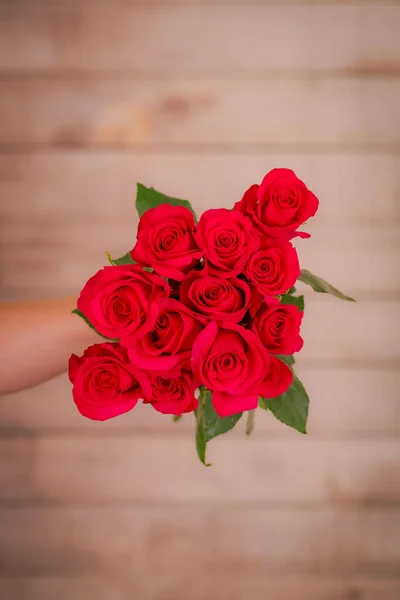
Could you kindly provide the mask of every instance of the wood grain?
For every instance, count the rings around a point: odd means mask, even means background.
[[[397,392],[400,386],[400,373],[398,368],[382,369],[362,366],[354,368],[329,366],[325,368],[307,367],[300,356],[297,371],[305,385],[311,400],[308,429],[310,437],[328,439],[398,436],[400,432],[400,409]],[[134,434],[141,431],[148,432],[148,436],[160,432],[176,437],[194,435],[194,415],[186,415],[179,424],[173,424],[169,418],[144,405],[139,405],[130,413],[103,423],[97,423],[84,418],[78,412],[72,400],[71,387],[66,374],[36,388],[0,398],[0,435],[32,435],[48,433],[53,434],[71,432],[87,435]],[[256,426],[253,436],[267,441],[268,437],[297,439],[298,433],[280,423],[270,414],[259,409],[256,416]],[[228,435],[244,437],[244,420]]]
[[[146,74],[183,71],[191,74],[200,72],[281,71],[323,71],[324,75],[333,71],[364,75],[393,71],[398,72],[400,65],[400,46],[398,42],[399,6],[382,3],[341,6],[316,4],[301,6],[270,5],[208,5],[206,10],[200,6],[159,6],[156,11],[150,6],[138,6],[134,3],[118,2],[112,4],[85,2],[83,8],[76,2],[66,4],[42,2],[29,3],[25,1],[4,7],[0,14],[0,69],[4,72],[46,70],[77,70],[118,71],[135,70]],[[175,36],[171,34],[178,22],[179,26]],[[207,44],[203,42],[207,31]]]
[[[397,100],[400,94],[400,80],[383,78],[371,80],[353,78],[324,81],[288,80],[260,81],[142,81],[88,80],[0,81],[0,144],[8,146],[30,144],[106,148],[152,148],[173,147],[206,148],[236,146],[253,148],[264,147],[311,148],[315,146],[392,149],[398,152],[400,135],[400,107]]]
[[[184,572],[190,581],[198,571],[206,573],[212,565],[225,580],[229,571],[233,571],[231,585],[250,576],[265,582],[263,575],[284,574],[288,567],[296,574],[396,575],[400,564],[400,550],[396,536],[400,522],[400,510],[318,508],[314,509],[256,508],[228,509],[220,505],[204,507],[171,507],[41,508],[0,510],[1,537],[0,542],[0,557],[3,574],[73,576],[96,572],[106,575],[138,580],[145,569],[152,569],[157,575],[157,581],[141,583],[146,586],[161,588],[164,577],[179,578]]]
[[[3,200],[0,204],[1,225],[3,229],[21,226],[29,219],[35,228],[42,224],[51,236],[52,228],[72,225],[81,219],[85,224],[90,221],[98,227],[112,221],[125,221],[121,215],[136,219],[134,200],[138,181],[171,195],[190,199],[198,213],[216,205],[229,208],[240,199],[245,189],[253,183],[259,183],[267,171],[275,167],[291,167],[320,198],[319,212],[313,221],[314,227],[329,225],[337,228],[346,225],[361,227],[396,226],[400,221],[400,156],[391,154],[339,153],[276,151],[241,153],[210,151],[206,153],[173,151],[163,152],[120,152],[88,153],[81,150],[35,153],[0,154],[0,193]]]
[[[60,576],[4,577],[0,578],[0,594],[9,600],[31,600],[35,598],[42,600],[86,600],[90,599],[103,600],[132,600],[132,596],[141,600],[187,600],[188,590],[191,600],[202,600],[206,597],[216,600],[263,600],[267,597],[279,600],[351,600],[356,597],[365,600],[398,600],[400,589],[399,580],[388,576],[319,576],[295,574],[291,573],[289,577],[271,573],[255,575],[237,574],[237,567],[225,577],[218,572],[213,575],[212,581],[207,577],[198,578],[196,574],[192,577],[181,571],[173,575],[166,574],[161,578],[129,575],[96,573],[88,576]]]
[[[27,439],[0,439],[0,451],[8,459],[0,464],[0,500],[10,502],[25,501],[37,503],[54,502],[65,504],[82,502],[87,504],[157,500],[164,502],[209,502],[214,501],[234,503],[286,503],[298,505],[311,502],[342,503],[391,503],[400,501],[400,478],[398,464],[400,453],[400,440],[390,439],[343,440],[339,442],[308,439],[300,435],[295,439],[238,440],[225,436],[210,443],[209,459],[214,465],[208,469],[201,465],[195,454],[194,439],[159,435],[137,434],[132,436],[104,437],[50,436]]]
[[[311,397],[309,435],[305,438],[259,410],[253,439],[245,439],[243,420],[237,430],[209,444],[210,470],[196,460],[192,414],[176,425],[146,406],[102,425],[81,418],[72,401],[70,385],[65,375],[40,387],[0,399],[0,597],[9,600],[395,600],[400,597],[400,510],[399,327],[400,117],[400,3],[357,0],[81,0],[0,0],[0,297],[30,297],[75,292],[104,260],[104,249],[119,256],[134,243],[137,221],[133,207],[137,180],[173,195],[190,198],[198,213],[215,206],[231,207],[248,186],[276,166],[292,167],[321,199],[319,215],[310,224],[312,239],[298,245],[302,263],[360,300],[356,306],[309,293],[303,331],[305,345],[297,369]]]

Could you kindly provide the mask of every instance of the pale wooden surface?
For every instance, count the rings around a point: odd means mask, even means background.
[[[0,471],[0,500],[9,503],[20,501],[68,503],[90,503],[146,501],[154,496],[157,502],[218,502],[234,504],[238,502],[258,503],[295,504],[299,503],[398,502],[400,498],[400,479],[398,465],[400,443],[399,439],[386,439],[322,440],[305,440],[301,437],[277,440],[259,436],[250,443],[247,439],[217,439],[210,450],[209,458],[214,464],[212,469],[205,469],[196,459],[192,438],[157,434],[149,435],[139,433],[104,437],[99,432],[91,436],[49,434],[39,438],[0,439],[0,450],[4,459]]]
[[[389,3],[359,3],[355,6],[335,6],[333,2],[325,6],[286,6],[284,2],[238,3],[232,6],[225,2],[205,7],[192,2],[168,3],[153,10],[136,2],[74,2],[73,7],[60,1],[39,0],[34,3],[26,1],[9,5],[3,12],[3,25],[0,31],[2,40],[0,69],[6,72],[55,69],[134,70],[147,75],[166,70],[176,72],[182,70],[187,72],[207,70],[216,72],[228,69],[248,72],[260,70],[271,71],[343,71],[350,74],[383,71],[390,72],[399,68],[398,22],[400,18],[400,7]],[[24,44],[15,48],[15,36],[24,36]],[[28,20],[21,21],[24,12]]]
[[[199,568],[202,573],[214,562],[214,557],[221,553],[221,571],[225,574],[234,567],[238,578],[249,568],[254,577],[282,572],[282,560],[297,574],[314,572],[325,575],[332,573],[347,575],[356,569],[360,571],[377,570],[386,566],[388,574],[394,575],[400,554],[396,538],[396,527],[400,527],[400,510],[394,509],[364,508],[360,510],[345,507],[338,509],[316,507],[308,508],[266,508],[254,506],[251,511],[240,505],[228,513],[223,506],[192,506],[178,509],[170,506],[138,506],[132,507],[79,507],[14,508],[5,519],[0,515],[2,530],[9,541],[8,553],[1,555],[3,563],[13,568],[15,574],[34,570],[42,575],[49,572],[55,575],[80,575],[85,561],[93,568],[97,563],[107,571],[117,570],[119,575],[128,578],[138,574],[149,559],[155,569],[166,568],[170,577],[178,577],[180,572],[189,571],[193,575]],[[31,556],[34,549],[48,542],[45,555],[36,554],[33,562]],[[77,532],[82,532],[82,543],[76,548]],[[173,551],[182,551],[179,564]],[[268,560],[268,569],[263,565]]]
[[[240,145],[252,150],[285,144],[303,149],[311,146],[346,147],[359,149],[378,148],[399,152],[400,124],[400,82],[398,78],[378,78],[301,79],[251,80],[194,80],[122,81],[112,78],[91,80],[69,77],[61,80],[5,81],[0,83],[1,145],[61,145],[123,148],[162,147],[214,148]],[[382,112],[382,97],[386,101]]]
[[[150,598],[154,600],[187,600],[189,589],[191,600],[203,600],[208,597],[217,600],[242,600],[242,598],[259,598],[271,597],[275,600],[292,600],[302,594],[308,600],[350,600],[362,598],[364,600],[399,600],[399,587],[396,577],[386,576],[334,576],[293,574],[289,579],[280,573],[265,573],[246,575],[237,572],[237,562],[233,566],[218,569],[211,581],[206,577],[198,577],[197,569],[192,565],[190,571],[180,570],[176,573],[145,579],[132,574],[132,568],[127,575],[126,570],[111,574],[106,571],[99,575],[54,575],[48,576],[40,574],[29,577],[14,576],[0,579],[0,592],[7,598],[18,598],[18,600],[30,600],[35,597],[44,600],[86,600],[91,597],[100,600],[132,600],[132,598]],[[196,585],[191,583],[196,579]]]
[[[73,405],[66,375],[33,389],[0,398],[0,598],[7,600],[324,600],[397,600],[400,596],[400,329],[399,325],[400,181],[400,5],[397,1],[261,0],[153,0],[147,3],[136,0],[36,0],[0,0],[0,297],[25,298],[76,291],[104,260],[104,251],[122,255],[133,245],[137,220],[133,208],[136,181],[191,200],[198,213],[213,206],[231,206],[247,187],[276,165],[294,168],[322,200],[318,217],[306,227],[314,237],[298,244],[302,264],[359,298],[356,306],[306,292],[305,343],[298,370],[311,396],[308,438],[284,427],[268,414],[258,415],[254,439],[244,439],[244,421],[233,433],[210,444],[211,470],[196,463],[191,415],[176,425],[147,406],[104,425],[84,420]]]

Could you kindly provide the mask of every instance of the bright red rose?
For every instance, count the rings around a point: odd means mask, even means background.
[[[193,375],[190,371],[184,370],[178,371],[176,370],[171,373],[161,373],[153,374],[151,378],[151,394],[145,399],[145,403],[149,403],[159,412],[165,414],[170,414],[179,416],[184,413],[193,412],[198,407],[198,401],[193,394],[196,388],[193,379]]]
[[[69,377],[73,387],[73,398],[80,413],[90,419],[102,421],[109,419],[130,411],[145,394],[150,394],[150,383],[146,375],[140,371],[129,362],[127,350],[117,344],[105,343],[91,346],[84,353],[82,357],[71,355],[69,363]]]
[[[317,212],[319,203],[318,199],[296,175],[292,170],[284,168],[275,168],[267,174],[260,185],[253,185],[246,191],[241,201],[235,205],[235,209],[250,217],[253,223],[261,233],[270,237],[289,239],[296,236],[305,237],[310,237],[309,233],[297,232],[298,228]]]
[[[287,304],[278,304],[270,306],[264,306],[258,311],[253,320],[252,326],[253,330],[260,338],[262,342],[269,352],[275,354],[290,355],[301,350],[303,345],[303,341],[300,335],[300,330],[303,314],[296,306]]]
[[[286,392],[292,383],[293,379],[293,374],[290,368],[285,363],[274,356],[269,355],[270,362],[269,367],[262,380],[256,384],[256,388],[258,391],[258,396],[269,399],[274,398]]]
[[[235,277],[230,279],[224,279],[219,277],[207,275],[204,271],[191,271],[184,279],[181,285],[180,292],[180,299],[183,304],[188,307],[204,321],[209,320],[226,320],[238,322],[242,320],[250,305],[251,299],[251,291],[249,285],[243,280]]]
[[[226,322],[219,325],[212,321],[200,334],[193,345],[193,366],[194,372],[204,386],[212,391],[212,400],[214,408],[219,416],[224,417],[241,412],[254,409],[258,406],[258,396],[267,393],[269,397],[276,397],[288,388],[293,378],[290,369],[280,361],[270,357],[260,340],[253,332],[233,323]]]
[[[159,314],[152,330],[139,340],[129,351],[129,357],[133,363],[144,369],[163,370],[171,369],[186,358],[190,358],[193,343],[203,327],[188,308],[180,302],[174,299],[169,298],[164,300],[161,305]]]
[[[204,253],[205,267],[208,274],[223,277],[231,277],[242,273],[250,256],[259,247],[259,239],[250,220],[238,211],[233,211],[224,209],[211,209],[203,213],[197,226],[196,241]]]
[[[194,237],[195,230],[194,217],[190,210],[182,206],[173,206],[163,203],[156,208],[147,210],[142,216],[138,224],[137,242],[131,253],[132,259],[145,266],[153,268],[159,275],[179,281],[183,279],[184,274],[197,264],[202,256],[202,251],[197,247]]]
[[[168,296],[169,288],[166,282],[160,277],[152,273],[143,271],[142,266],[130,265],[106,266],[89,279],[81,292],[77,305],[79,309],[100,334],[111,339],[120,339],[123,345],[130,345],[146,333],[153,327],[158,315],[160,302]]]
[[[285,293],[293,286],[300,274],[300,268],[296,250],[290,242],[279,240],[271,240],[270,244],[267,245],[253,254],[248,262],[246,269],[246,276],[266,299]]]

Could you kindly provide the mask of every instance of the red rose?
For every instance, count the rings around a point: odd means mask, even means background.
[[[260,293],[266,298],[271,298],[285,293],[293,286],[300,274],[300,268],[296,250],[290,242],[279,240],[272,240],[268,245],[254,253],[248,262],[246,270],[246,276],[255,286]]]
[[[269,355],[270,363],[267,371],[264,375],[263,380],[257,383],[256,388],[258,391],[258,396],[265,398],[275,398],[288,390],[293,380],[293,374],[290,368],[285,363],[274,356]]]
[[[223,277],[231,277],[242,273],[249,257],[259,247],[259,239],[250,220],[238,211],[232,211],[225,209],[211,209],[202,214],[197,226],[196,241],[204,253],[205,264],[208,274]]]
[[[152,273],[146,272],[138,265],[122,265],[118,266],[107,266],[97,272],[84,286],[77,303],[79,309],[100,334],[111,339],[119,338],[124,345],[129,345],[153,328],[159,312],[159,305],[162,299],[168,296],[169,288],[165,281],[160,277]]]
[[[235,277],[230,279],[223,279],[219,277],[207,275],[204,271],[191,271],[184,279],[181,285],[180,292],[180,299],[182,303],[196,313],[205,320],[228,320],[238,322],[242,320],[249,307],[251,299],[251,291],[249,286],[245,281]]]
[[[73,398],[80,413],[90,419],[103,421],[125,413],[134,408],[140,398],[150,393],[150,384],[145,374],[141,372],[129,362],[127,351],[117,344],[105,343],[95,345],[88,348],[81,357],[72,354],[69,363],[69,377],[73,387]]]
[[[199,260],[202,256],[202,252],[198,249],[194,237],[195,230],[194,217],[190,210],[182,206],[173,206],[163,203],[156,208],[147,210],[140,219],[138,227],[137,242],[131,253],[132,259],[145,266],[152,267],[159,275],[181,281],[185,273],[191,269]]]
[[[130,360],[141,368],[163,370],[172,368],[186,358],[190,358],[193,342],[204,326],[197,320],[189,309],[179,301],[170,298],[163,301],[158,317],[152,330],[139,340],[129,352]]]
[[[241,201],[235,205],[235,210],[239,210],[250,217],[253,223],[264,235],[289,239],[296,236],[305,237],[311,237],[308,233],[295,231],[305,222],[316,213],[319,203],[318,199],[296,175],[292,170],[284,168],[276,168],[267,174],[260,185],[253,185],[246,191]]]
[[[275,397],[286,391],[292,380],[292,375],[290,369],[280,361],[269,356],[258,337],[252,332],[234,323],[226,322],[219,325],[212,321],[199,335],[193,346],[193,367],[196,375],[204,386],[212,391],[212,400],[214,408],[219,416],[224,417],[257,407],[259,394],[265,397]]]
[[[195,398],[194,393],[196,387],[193,381],[193,374],[185,369],[178,372],[176,371],[167,375],[162,373],[154,374],[151,379],[151,393],[149,397],[145,399],[145,403],[149,403],[159,412],[165,414],[170,414],[179,416],[183,413],[193,412],[198,407],[198,400]]]
[[[300,336],[300,329],[303,313],[296,306],[287,304],[278,304],[271,306],[265,306],[258,311],[253,320],[252,329],[260,338],[262,342],[269,352],[275,354],[290,355],[301,350],[304,342]]]

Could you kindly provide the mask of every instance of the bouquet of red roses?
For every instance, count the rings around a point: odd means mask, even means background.
[[[309,400],[304,387],[294,373],[294,354],[304,346],[300,331],[304,307],[303,296],[296,295],[295,284],[298,279],[319,292],[329,293],[346,300],[352,300],[322,279],[300,268],[297,253],[290,240],[296,236],[305,238],[310,236],[298,228],[317,212],[318,199],[290,169],[274,169],[265,176],[260,185],[252,185],[231,210],[223,208],[206,210],[198,221],[188,201],[170,197],[138,183],[136,205],[140,217],[135,247],[122,258],[114,260],[108,255],[110,264],[97,272],[83,287],[76,312],[107,341],[88,348],[81,357],[71,355],[68,374],[73,387],[73,397],[80,414],[95,420],[107,420],[132,410],[140,399],[158,411],[179,418],[185,413],[194,412],[196,420],[196,446],[201,461],[206,464],[206,445],[209,440],[233,428],[244,412],[248,412],[247,432],[251,431],[256,407],[268,410],[284,423],[305,434]]]

